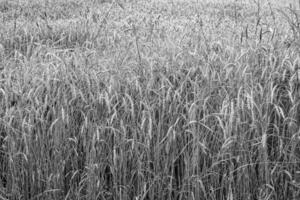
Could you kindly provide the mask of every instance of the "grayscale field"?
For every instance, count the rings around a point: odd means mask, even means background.
[[[0,200],[219,200],[300,200],[300,1],[235,0],[231,1],[213,0],[195,0],[189,1],[171,0],[34,0],[0,0]]]

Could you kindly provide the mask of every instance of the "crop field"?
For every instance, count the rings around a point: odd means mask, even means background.
[[[300,1],[236,0],[229,1],[139,0],[0,0],[0,200],[220,200],[300,200],[300,10]]]

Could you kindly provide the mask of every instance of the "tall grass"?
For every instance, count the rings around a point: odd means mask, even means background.
[[[123,3],[115,1],[105,4],[91,1],[79,2],[48,1],[47,6],[41,3],[19,5],[6,1],[0,7],[4,22],[1,26],[0,69],[0,199],[138,199],[142,200],[173,199],[205,199],[212,200],[251,199],[255,200],[270,199],[298,199],[300,195],[300,157],[299,126],[300,122],[299,79],[299,32],[296,8],[278,10],[271,4],[210,3],[205,5],[198,2],[173,2],[172,7],[162,2],[140,1]],[[17,8],[22,8],[18,17],[11,17]],[[72,4],[72,10],[66,4]]]

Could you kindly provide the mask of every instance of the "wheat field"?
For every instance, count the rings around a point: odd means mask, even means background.
[[[264,0],[206,1],[197,0],[189,1],[171,0],[167,1],[149,0],[35,0],[31,1],[0,0],[0,200],[50,200],[54,199],[71,200],[291,200],[300,199],[300,83],[299,79],[300,51],[300,2],[294,0],[277,2]]]

